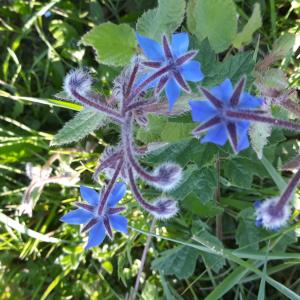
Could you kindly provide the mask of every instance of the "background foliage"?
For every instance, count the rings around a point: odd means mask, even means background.
[[[192,33],[192,46],[200,51],[197,58],[201,61],[205,78],[202,85],[210,87],[220,83],[228,76],[236,83],[242,74],[247,74],[250,83],[258,78],[253,71],[255,63],[272,51],[278,55],[272,69],[264,76],[265,84],[271,87],[288,86],[299,88],[299,50],[292,50],[300,7],[298,1],[189,0],[156,1],[132,0],[48,1],[2,0],[0,11],[0,142],[0,210],[0,299],[124,299],[129,297],[139,268],[141,255],[150,227],[151,217],[139,209],[129,193],[124,201],[127,205],[131,229],[128,237],[117,234],[113,243],[106,243],[92,251],[84,252],[80,229],[59,222],[59,217],[71,209],[72,203],[78,199],[78,182],[95,187],[91,175],[105,146],[118,142],[118,129],[97,116],[93,111],[76,112],[81,109],[79,105],[67,102],[61,90],[64,76],[70,69],[80,66],[88,67],[94,75],[96,88],[103,94],[109,95],[113,80],[123,66],[129,62],[131,55],[138,52],[134,29],[147,36],[159,40],[161,32],[171,33],[181,25]],[[190,130],[194,127],[189,116],[170,118],[152,115],[148,129],[139,129],[135,135],[140,144],[158,141],[171,143],[144,158],[143,163],[150,166],[166,160],[175,160],[185,168],[184,179],[172,195],[180,203],[181,213],[169,222],[157,222],[142,279],[139,299],[219,299],[225,295],[223,299],[299,299],[299,227],[296,209],[293,224],[279,232],[268,232],[255,226],[252,206],[256,199],[263,199],[277,195],[291,173],[276,171],[299,152],[299,135],[275,129],[265,147],[262,161],[251,148],[234,157],[229,147],[222,148],[209,144],[200,146],[196,140],[189,137]],[[35,204],[31,217],[19,214],[21,201]],[[158,192],[146,187],[144,191],[150,199]],[[68,120],[70,131],[56,133]],[[215,193],[220,187],[222,197],[216,200]],[[181,97],[179,105],[185,106],[188,99]],[[285,111],[274,111],[277,115],[288,117]],[[256,140],[259,149],[264,141]],[[61,147],[67,141],[69,145]]]

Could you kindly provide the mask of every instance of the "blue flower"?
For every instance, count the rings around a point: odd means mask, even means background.
[[[175,102],[178,98],[180,94],[180,88],[186,92],[190,93],[190,88],[186,81],[198,82],[204,78],[203,74],[201,71],[199,61],[192,60],[196,55],[198,51],[188,51],[189,38],[187,33],[177,33],[172,35],[171,45],[166,36],[163,36],[162,41],[162,45],[153,40],[137,34],[137,37],[139,44],[149,61],[144,61],[143,65],[154,70],[150,72],[149,77],[152,76],[153,80],[147,87],[153,87],[153,83],[156,86],[155,89],[156,94],[160,93],[164,88],[169,102],[169,108],[172,109]]]
[[[80,192],[82,197],[87,203],[78,202],[74,204],[79,208],[72,211],[63,216],[60,220],[69,224],[85,224],[81,232],[89,231],[89,235],[88,242],[85,248],[88,249],[92,247],[100,245],[107,234],[112,239],[113,237],[112,228],[123,233],[127,233],[128,219],[118,214],[126,209],[123,207],[115,207],[116,204],[122,199],[126,192],[126,185],[123,183],[116,183],[109,196],[106,207],[100,215],[98,209],[101,202],[101,194],[90,188],[83,186],[80,187]]]
[[[204,88],[200,88],[208,100],[198,101],[193,100],[189,101],[192,112],[192,119],[196,122],[202,122],[202,124],[193,131],[194,135],[199,135],[202,131],[207,131],[206,135],[202,138],[201,143],[211,142],[220,145],[224,145],[227,141],[229,139],[233,149],[236,153],[249,147],[248,130],[251,123],[247,120],[237,120],[226,115],[231,111],[248,112],[262,105],[262,100],[243,91],[245,83],[245,78],[244,76],[233,90],[231,81],[227,79],[220,85],[214,88],[210,91]],[[261,111],[256,111],[257,115],[261,113]]]

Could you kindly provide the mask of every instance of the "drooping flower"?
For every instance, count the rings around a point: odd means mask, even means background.
[[[292,196],[300,181],[300,168],[293,176],[283,192],[280,197],[269,199],[263,202],[255,202],[256,218],[256,226],[262,226],[267,229],[272,230],[278,230],[287,223],[291,213],[291,207],[289,203]]]
[[[280,198],[276,197],[276,198],[269,199],[262,202],[257,201],[255,204],[256,224],[259,228],[261,226],[268,230],[278,230],[282,227],[287,224],[289,218],[291,213],[291,208],[289,204],[285,202],[285,205],[278,205]]]
[[[125,183],[116,183],[109,196],[104,208],[100,214],[99,211],[99,207],[101,204],[101,194],[90,188],[83,186],[80,187],[80,192],[82,197],[87,203],[78,202],[74,204],[79,208],[72,211],[63,216],[60,220],[69,224],[85,224],[82,230],[82,233],[88,231],[89,235],[88,242],[85,248],[88,249],[92,247],[100,245],[107,234],[112,240],[113,236],[112,229],[125,233],[128,233],[127,229],[128,221],[125,217],[118,214],[126,209],[125,206],[115,207],[118,202],[122,199],[126,191],[126,187]]]
[[[236,153],[249,147],[248,130],[251,123],[247,120],[236,120],[227,116],[228,111],[248,112],[262,105],[262,100],[243,91],[245,83],[245,77],[243,77],[233,90],[231,81],[227,79],[221,84],[210,91],[204,88],[200,88],[207,100],[200,100],[202,101],[193,100],[189,101],[192,112],[193,121],[203,123],[193,131],[194,135],[198,135],[204,131],[207,131],[206,135],[202,138],[201,143],[211,142],[220,145],[224,145],[227,141],[229,139],[233,149]]]
[[[162,39],[162,45],[151,39],[137,34],[137,38],[140,46],[144,53],[144,55],[150,60],[142,62],[143,65],[151,70],[145,80],[141,84],[144,88],[149,87],[153,87],[153,82],[155,85],[155,93],[159,94],[164,88],[169,102],[169,109],[172,110],[174,104],[180,94],[180,89],[188,93],[190,92],[190,88],[186,81],[197,82],[203,79],[203,73],[201,72],[200,63],[192,58],[196,57],[197,51],[188,51],[189,41],[188,33],[177,33],[172,35],[172,39],[171,44],[165,34]]]

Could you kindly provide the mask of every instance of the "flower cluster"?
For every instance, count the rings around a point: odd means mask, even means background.
[[[182,177],[182,167],[175,162],[167,162],[157,166],[152,170],[145,169],[139,162],[139,157],[151,151],[153,147],[149,145],[138,147],[134,141],[133,130],[135,125],[148,126],[148,112],[163,115],[177,114],[173,107],[182,92],[190,93],[191,89],[187,82],[200,82],[204,76],[201,70],[201,63],[195,60],[198,51],[188,50],[189,42],[188,33],[177,33],[172,35],[171,42],[164,34],[161,44],[137,33],[137,39],[142,52],[140,56],[134,58],[129,66],[124,69],[115,81],[111,101],[101,101],[101,97],[92,91],[92,79],[89,73],[81,69],[70,72],[65,79],[64,88],[71,99],[105,114],[115,123],[120,126],[121,136],[119,144],[104,151],[93,177],[96,181],[100,172],[104,172],[110,180],[99,196],[95,191],[81,186],[81,195],[88,203],[76,203],[78,209],[67,214],[60,220],[72,224],[86,224],[82,231],[89,231],[89,239],[87,248],[99,245],[107,234],[112,239],[112,228],[127,233],[127,220],[119,214],[125,207],[115,207],[116,203],[122,198],[125,192],[125,182],[130,187],[131,192],[141,206],[156,218],[161,219],[167,219],[173,217],[178,211],[177,202],[169,196],[160,197],[152,202],[147,201],[140,192],[137,182],[139,178],[160,191],[167,192],[177,187]],[[218,86],[210,89],[198,86],[202,93],[199,98],[203,100],[189,100],[193,121],[202,123],[192,131],[197,137],[206,132],[205,136],[201,139],[201,143],[208,142],[223,145],[229,140],[234,152],[237,153],[249,147],[248,131],[251,123],[259,122],[294,130],[300,131],[300,124],[273,118],[269,116],[260,108],[262,100],[244,91],[247,78],[243,77],[233,89],[231,81],[227,79]],[[289,209],[286,205],[291,194],[291,188],[279,199],[269,200],[257,206],[257,222],[269,229],[274,229],[284,224],[289,216]],[[163,90],[169,103],[168,110],[161,99]],[[117,183],[118,179],[124,180],[123,184]],[[296,185],[294,179],[292,191]]]

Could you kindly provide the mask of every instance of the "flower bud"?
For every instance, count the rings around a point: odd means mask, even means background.
[[[64,80],[64,89],[69,96],[73,98],[74,98],[74,91],[80,92],[80,94],[85,94],[88,92],[90,92],[92,83],[92,78],[88,72],[83,70],[84,69],[75,69],[68,73]]]
[[[153,176],[157,177],[157,180],[150,184],[157,188],[163,191],[169,191],[175,188],[179,183],[182,177],[182,168],[178,164],[172,163],[164,163],[156,168],[153,172]]]
[[[261,226],[268,230],[278,230],[287,223],[291,213],[291,208],[288,203],[281,205],[279,203],[280,198],[276,197],[277,198],[273,198],[263,201],[265,202],[256,202],[254,206],[256,211],[256,225]]]
[[[149,211],[155,218],[160,219],[169,219],[173,217],[177,214],[178,210],[177,203],[176,201],[171,199],[162,198],[157,200],[152,205],[156,207],[156,210],[153,210]]]

